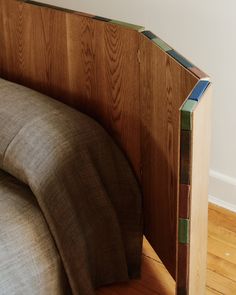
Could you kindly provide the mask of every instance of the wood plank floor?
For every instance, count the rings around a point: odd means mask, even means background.
[[[208,244],[208,257],[207,278],[206,295],[220,294],[227,295],[236,295],[236,214],[216,206],[210,204],[209,209],[209,221]],[[175,283],[166,270],[158,257],[154,252],[148,243],[144,240],[143,256],[142,279],[125,284],[114,285],[110,287],[103,288],[97,291],[97,295],[151,295],[155,294],[166,295],[175,295]]]

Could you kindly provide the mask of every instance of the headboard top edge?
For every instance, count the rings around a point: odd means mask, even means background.
[[[111,19],[106,17],[100,16],[95,15],[66,8],[57,6],[36,1],[30,0],[17,0],[17,1],[46,8],[57,10],[67,13],[70,13],[84,17],[90,18],[94,20],[109,23],[115,25],[124,27],[124,28],[136,31],[147,38],[162,50],[169,56],[182,66],[197,78],[200,79],[209,80],[209,76],[204,72],[193,64],[192,62],[187,59],[171,46],[151,31],[147,29],[143,26],[122,21],[118,20]]]

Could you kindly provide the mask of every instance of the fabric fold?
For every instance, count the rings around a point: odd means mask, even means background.
[[[29,186],[35,196],[59,251],[73,294],[89,295],[94,294],[94,287],[117,282],[126,281],[131,277],[136,277],[140,272],[140,265],[142,241],[142,205],[139,187],[130,167],[124,156],[104,129],[92,119],[61,103],[36,92],[4,80],[0,80],[0,168],[4,170]]]
[[[34,196],[28,187],[12,176],[0,170],[0,294],[3,295],[15,294],[22,295],[40,294],[71,295],[71,291],[66,278],[59,254],[50,233],[47,225]]]

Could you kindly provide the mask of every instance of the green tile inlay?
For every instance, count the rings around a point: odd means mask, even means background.
[[[109,22],[115,24],[119,25],[135,30],[139,32],[142,32],[145,28],[142,26],[137,25],[124,22],[116,20],[112,20]]]
[[[181,110],[181,129],[184,130],[192,130],[192,113],[195,108],[195,107],[197,104],[197,102],[193,100],[187,100]]]
[[[164,41],[157,37],[157,38],[152,39],[153,42],[157,45],[163,50],[166,52],[171,50],[172,48],[167,45]]]
[[[179,221],[179,230],[178,237],[179,243],[184,244],[189,244],[189,237],[190,223],[189,219],[184,219],[180,218]]]

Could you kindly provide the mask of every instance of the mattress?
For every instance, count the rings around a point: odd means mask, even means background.
[[[138,183],[126,158],[105,130],[91,118],[53,99],[22,86],[0,79],[0,143],[1,195],[5,214],[9,214],[9,218],[1,218],[1,239],[3,245],[9,245],[9,252],[4,248],[1,255],[0,274],[0,295],[8,288],[12,288],[11,294],[60,294],[65,292],[64,286],[70,286],[65,289],[73,294],[92,295],[97,287],[115,282],[119,282],[138,277],[140,273],[140,267],[142,243],[142,205],[141,194]],[[25,275],[20,276],[18,271],[25,268]],[[32,240],[40,238],[36,247]],[[24,241],[18,244],[19,238],[18,232]],[[17,259],[26,255],[29,259]],[[17,220],[21,221],[19,230]],[[40,290],[45,286],[48,290]],[[11,228],[7,222],[11,222]]]

